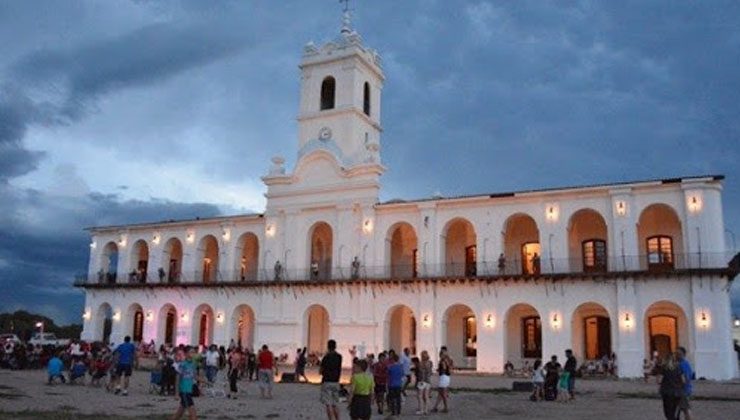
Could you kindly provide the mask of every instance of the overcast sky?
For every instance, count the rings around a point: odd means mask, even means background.
[[[186,1],[15,1],[0,1],[0,287],[0,311],[23,308],[53,316],[61,322],[80,322],[83,294],[71,287],[74,274],[86,270],[89,248],[85,226],[262,211],[264,188],[259,178],[267,171],[270,156],[281,154],[293,165],[297,149],[298,65],[304,44],[312,40],[319,44],[338,35],[341,14],[338,0]],[[380,51],[387,80],[383,91],[382,154],[387,170],[381,199],[426,197],[436,192],[452,195],[708,174],[725,174],[724,211],[727,228],[740,237],[740,1],[556,1],[353,0],[354,24],[367,45]],[[740,294],[735,286],[735,309],[740,315]]]

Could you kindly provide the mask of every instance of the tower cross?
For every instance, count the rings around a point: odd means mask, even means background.
[[[339,0],[340,3],[344,3],[343,13],[344,11],[345,13],[349,11],[349,0]]]

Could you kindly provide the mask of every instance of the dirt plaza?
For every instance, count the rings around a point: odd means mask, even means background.
[[[488,375],[456,374],[453,380],[450,414],[433,414],[424,418],[476,419],[497,418],[526,419],[590,419],[597,415],[601,420],[634,418],[647,419],[662,419],[661,402],[657,397],[657,385],[653,382],[646,384],[641,381],[594,379],[577,381],[577,399],[570,403],[542,402],[529,402],[527,393],[511,392],[511,386],[514,379]],[[2,370],[0,374],[0,419],[60,419],[135,418],[166,419],[177,409],[178,401],[174,396],[166,397],[150,393],[149,372],[136,371],[132,378],[129,396],[117,396],[107,392],[102,388],[85,385],[46,385],[45,371],[14,371]],[[324,410],[319,401],[319,387],[314,384],[276,384],[273,400],[261,400],[256,384],[241,381],[239,399],[200,397],[195,400],[199,418],[216,419],[324,419]],[[698,381],[695,386],[695,399],[692,403],[696,419],[736,419],[740,411],[740,382],[714,382]],[[402,417],[417,418],[415,393],[411,391],[403,407]],[[314,381],[318,378],[314,373],[309,377]],[[376,413],[373,418],[386,418]],[[348,371],[342,379],[347,380]]]

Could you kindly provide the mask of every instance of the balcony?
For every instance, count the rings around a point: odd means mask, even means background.
[[[78,287],[103,288],[112,287],[152,287],[195,286],[199,287],[244,286],[253,286],[268,283],[321,283],[363,281],[384,282],[455,279],[482,279],[495,280],[499,279],[570,278],[618,278],[626,275],[661,276],[699,272],[707,274],[727,275],[733,279],[740,271],[740,254],[734,256],[729,253],[672,254],[633,256],[614,256],[596,261],[577,259],[538,258],[533,261],[511,260],[481,261],[474,264],[469,263],[400,265],[378,266],[334,267],[328,272],[306,269],[265,269],[246,273],[239,271],[213,271],[209,273],[198,272],[160,275],[158,279],[152,280],[153,276],[130,276],[124,280],[114,273],[76,276],[74,285]]]

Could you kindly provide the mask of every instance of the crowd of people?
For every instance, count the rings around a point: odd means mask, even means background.
[[[51,385],[57,382],[100,386],[117,395],[128,396],[129,380],[141,356],[156,358],[156,366],[151,373],[150,385],[153,392],[177,397],[180,403],[174,417],[178,418],[187,413],[190,418],[196,417],[193,398],[210,389],[228,387],[225,397],[237,399],[239,380],[256,382],[262,398],[273,399],[273,386],[279,365],[286,365],[287,355],[275,356],[266,344],[256,352],[232,342],[228,347],[206,346],[162,345],[154,352],[154,343],[135,344],[127,336],[120,345],[74,341],[62,348],[9,343],[4,346],[0,364],[4,368],[21,369],[46,367],[48,375],[47,383]],[[352,370],[348,388],[340,383],[343,356],[337,352],[337,342],[329,339],[325,353],[308,353],[306,347],[297,349],[292,376],[297,382],[309,382],[306,372],[307,366],[317,364],[321,378],[320,400],[330,420],[340,418],[340,405],[346,402],[351,419],[369,419],[373,412],[393,418],[400,416],[403,405],[414,401],[417,416],[449,411],[449,390],[454,364],[445,346],[441,347],[435,367],[428,352],[422,350],[416,358],[408,347],[397,353],[394,349],[357,357],[356,349],[350,350]],[[616,357],[604,358],[595,369],[584,363],[579,367],[572,350],[565,350],[565,362],[562,366],[555,354],[544,364],[538,358],[530,368],[528,364],[521,370],[531,377],[533,391],[529,398],[533,401],[572,401],[575,397],[575,380],[594,369],[609,374],[616,374]],[[645,361],[645,381],[650,376],[657,376],[666,419],[691,418],[689,399],[692,392],[693,373],[683,348],[660,359],[656,353],[650,361]],[[511,376],[513,365],[507,361],[503,371]],[[224,372],[227,383],[218,383],[219,372]],[[435,371],[438,379],[432,381]]]

